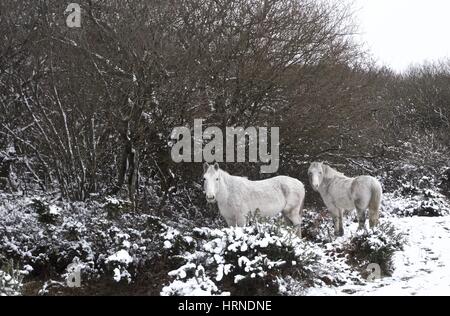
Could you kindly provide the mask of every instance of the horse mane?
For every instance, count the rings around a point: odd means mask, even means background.
[[[326,178],[342,177],[346,177],[345,176],[344,174],[329,166],[330,165],[323,164],[324,169],[324,174]]]
[[[224,178],[231,178],[229,177],[236,179],[249,180],[248,177],[240,176],[233,175],[226,171],[222,169],[219,169],[219,171],[221,174],[227,176]]]

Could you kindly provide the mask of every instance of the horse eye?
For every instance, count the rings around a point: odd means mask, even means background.
[[[219,181],[219,178],[216,178],[216,181]]]

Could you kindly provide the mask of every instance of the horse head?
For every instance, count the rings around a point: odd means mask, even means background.
[[[317,162],[313,162],[310,166],[308,170],[308,175],[309,181],[314,191],[318,191],[321,184],[324,178],[325,170],[326,172],[325,167],[323,163]]]
[[[204,163],[204,173],[203,177],[204,187],[204,192],[206,196],[207,203],[215,203],[217,200],[217,196],[219,192],[220,184],[220,180],[221,174],[219,165],[216,163],[213,165],[209,165],[208,163]]]

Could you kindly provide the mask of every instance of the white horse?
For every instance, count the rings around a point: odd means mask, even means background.
[[[351,211],[357,208],[359,225],[359,230],[365,229],[366,215],[366,210],[369,209],[369,222],[371,228],[377,226],[379,221],[379,213],[382,195],[382,188],[380,183],[376,178],[369,176],[362,176],[354,178],[350,178],[323,163],[313,162],[308,171],[309,180],[312,187],[316,192],[319,192],[326,206],[331,213],[333,219],[336,236],[343,236],[344,232],[343,227],[343,214],[344,210]]]
[[[283,212],[283,215],[289,219],[296,229],[297,236],[301,237],[302,210],[305,197],[305,189],[303,184],[298,180],[293,178],[282,176],[260,181],[251,181],[246,178],[231,175],[221,169],[217,163],[213,166],[206,163],[204,165],[204,190],[208,204],[217,202],[220,213],[225,219],[229,226],[237,226],[241,227],[246,225],[247,216],[259,210],[261,216],[267,217],[271,217]]]

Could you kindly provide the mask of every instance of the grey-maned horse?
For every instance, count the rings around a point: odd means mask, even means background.
[[[344,232],[343,225],[343,214],[345,210],[350,211],[356,209],[358,213],[359,230],[365,229],[366,215],[366,211],[368,208],[370,228],[372,228],[378,225],[379,219],[379,213],[382,195],[382,188],[380,183],[376,178],[369,176],[361,176],[354,178],[350,178],[323,163],[313,162],[308,171],[310,183],[313,189],[320,194],[333,219],[336,236],[343,236]]]
[[[303,184],[298,180],[293,178],[282,176],[260,181],[251,181],[243,177],[233,176],[226,172],[220,169],[219,164],[211,165],[205,162],[203,179],[204,181],[204,190],[208,204],[217,202],[220,213],[225,219],[229,226],[237,226],[241,227],[246,225],[247,215],[259,210],[261,216],[267,217],[271,217],[283,212],[283,215],[290,220],[296,229],[297,236],[301,237],[302,210],[305,196],[305,189]]]

